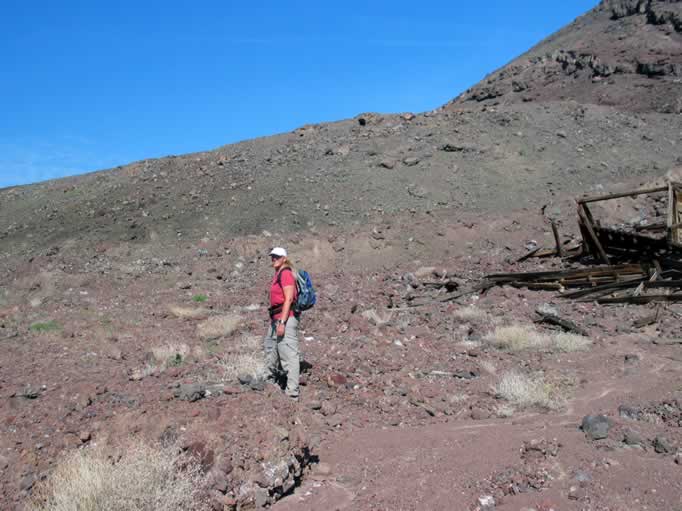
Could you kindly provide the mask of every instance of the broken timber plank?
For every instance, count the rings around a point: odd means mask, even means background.
[[[573,322],[560,317],[553,314],[549,314],[537,311],[535,312],[541,317],[535,322],[540,322],[552,324],[560,327],[569,332],[575,333],[579,335],[587,337],[588,333],[582,328],[577,325]]]
[[[666,186],[664,187],[660,187],[648,189],[631,191],[627,192],[609,194],[605,195],[600,195],[588,196],[578,199],[578,203],[584,204],[594,202],[619,198],[630,197],[640,195],[668,191],[668,187]]]
[[[634,297],[632,296],[599,299],[597,302],[601,304],[644,304],[654,302],[682,302],[682,294],[673,294],[671,295],[647,295]]]
[[[584,203],[580,203],[578,207],[578,214],[580,222],[585,228],[600,257],[605,264],[610,264],[610,261],[595,232],[593,224],[589,217],[591,216],[587,207]]]
[[[559,256],[559,257],[564,258],[566,254],[561,243],[561,242],[557,226],[555,222],[551,220],[551,225],[556,245],[556,251]]]

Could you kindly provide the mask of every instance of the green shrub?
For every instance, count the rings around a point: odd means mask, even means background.
[[[206,302],[208,298],[206,295],[201,294],[197,294],[192,297],[192,300],[199,303]]]
[[[36,332],[48,332],[53,331],[61,329],[59,325],[55,320],[51,320],[46,322],[38,322],[34,323],[30,326],[30,330]]]

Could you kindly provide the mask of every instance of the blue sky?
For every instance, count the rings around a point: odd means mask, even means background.
[[[386,112],[427,111],[444,103],[597,4],[598,0],[573,0],[565,2],[490,0],[483,2],[443,1],[282,1],[240,2],[225,0],[180,1],[2,0],[0,27],[0,188],[111,167],[140,159],[212,149],[227,143],[287,131],[308,123],[338,120],[368,111]]]

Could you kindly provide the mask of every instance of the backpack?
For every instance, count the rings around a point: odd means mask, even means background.
[[[296,277],[297,299],[293,306],[295,314],[298,314],[311,308],[316,304],[316,293],[309,273],[304,270],[297,270],[294,275]],[[278,275],[277,283],[281,286],[281,271]]]

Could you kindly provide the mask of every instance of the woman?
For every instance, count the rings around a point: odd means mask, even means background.
[[[276,247],[271,250],[270,254],[272,266],[275,272],[270,289],[270,327],[264,341],[266,380],[275,383],[280,365],[286,375],[286,394],[293,399],[297,400],[299,395],[299,368],[298,317],[294,310],[297,297],[295,270],[287,255],[287,251],[281,247]]]

